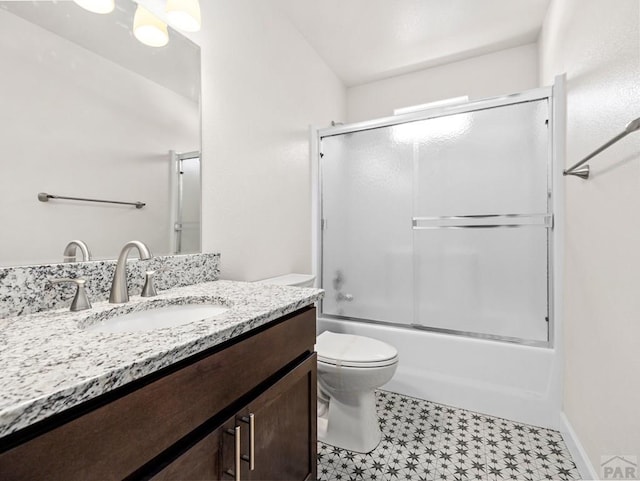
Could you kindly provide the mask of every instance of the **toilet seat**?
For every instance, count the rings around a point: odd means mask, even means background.
[[[338,366],[357,368],[371,368],[388,366],[398,362],[398,352],[393,346],[378,340],[356,335],[334,333],[329,331],[325,331],[317,337],[316,349],[318,356],[318,362]]]

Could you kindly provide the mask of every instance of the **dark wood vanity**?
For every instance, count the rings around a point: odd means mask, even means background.
[[[119,479],[188,480],[311,480],[316,478],[316,401],[315,308],[307,307],[129,384],[8,436],[0,440],[0,480],[114,480]]]

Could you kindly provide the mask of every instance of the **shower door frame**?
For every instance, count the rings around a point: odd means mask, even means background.
[[[387,127],[462,113],[466,113],[522,103],[547,100],[548,104],[547,177],[547,215],[552,220],[547,230],[547,341],[532,340],[488,334],[433,327],[414,324],[405,324],[328,314],[323,311],[322,300],[319,307],[319,317],[390,326],[396,328],[417,330],[464,337],[511,343],[529,346],[549,348],[554,347],[556,334],[555,311],[557,307],[555,296],[555,264],[554,259],[556,236],[555,216],[554,179],[558,148],[555,144],[555,132],[562,120],[564,111],[560,112],[554,102],[554,89],[564,95],[564,79],[557,79],[553,87],[543,87],[509,95],[467,102],[457,105],[441,107],[344,125],[335,125],[327,128],[311,129],[312,140],[311,146],[313,188],[312,204],[314,208],[312,235],[315,245],[313,250],[314,262],[314,271],[320,287],[324,285],[323,274],[323,184],[321,163],[322,155],[322,138]]]
[[[202,158],[201,151],[194,151],[179,153],[173,150],[169,150],[170,170],[170,249],[173,255],[179,255],[184,254],[182,251],[182,234],[186,223],[183,219],[184,214],[183,210],[184,204],[184,181],[182,175],[182,163],[186,160],[199,159],[199,181],[200,195],[202,198]],[[202,201],[201,199],[198,224],[199,252],[202,252]]]

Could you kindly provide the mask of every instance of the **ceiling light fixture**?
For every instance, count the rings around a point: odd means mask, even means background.
[[[162,47],[168,44],[169,39],[167,25],[161,20],[148,10],[139,4],[135,13],[133,31],[136,38],[142,43],[148,46],[155,47]]]
[[[177,29],[188,32],[195,32],[200,30],[201,26],[201,16],[199,0],[167,0],[166,7],[167,16],[172,25]]]
[[[106,14],[110,13],[114,10],[115,4],[114,0],[73,0],[76,4],[85,9],[92,12],[102,14]]]

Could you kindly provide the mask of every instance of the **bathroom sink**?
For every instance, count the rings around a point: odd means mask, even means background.
[[[228,307],[210,304],[183,304],[181,305],[169,305],[145,310],[135,311],[106,318],[87,327],[86,330],[91,331],[111,333],[151,331],[156,329],[180,326],[193,322],[217,317],[228,311]]]

